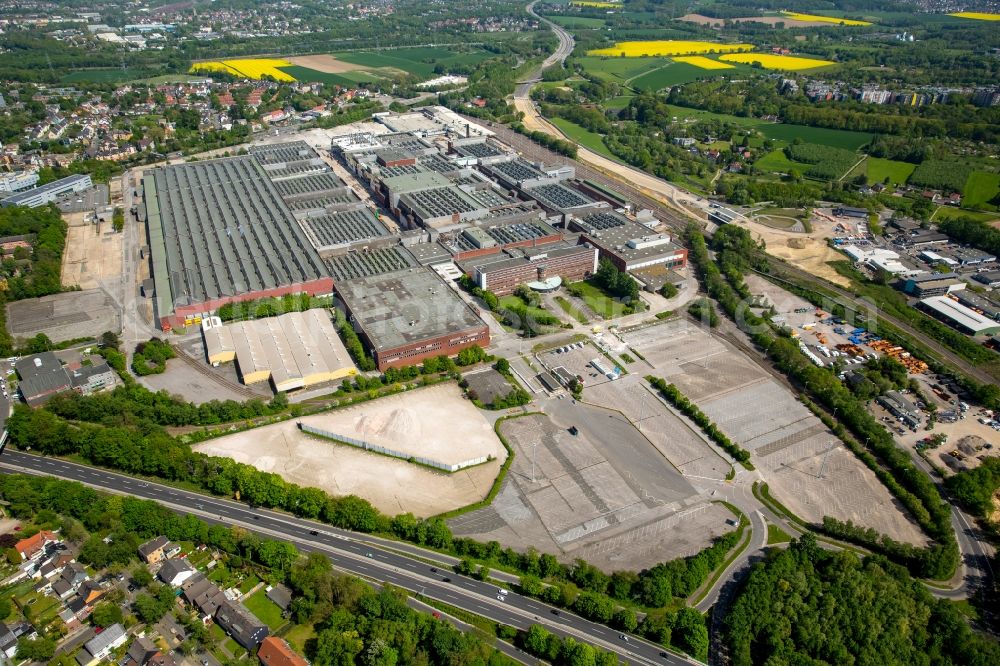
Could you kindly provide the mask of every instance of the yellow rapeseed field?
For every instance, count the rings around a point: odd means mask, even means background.
[[[677,56],[672,59],[676,61],[692,65],[705,70],[717,70],[734,68],[734,66],[723,62],[702,56]]]
[[[596,8],[617,8],[621,6],[621,4],[617,2],[611,2],[604,0],[571,0],[570,4],[572,5]]]
[[[771,69],[793,71],[811,69],[836,64],[830,61],[792,56],[784,56],[765,54],[736,53],[724,55],[719,58],[725,61],[746,64],[760,63],[765,69]]]
[[[821,22],[849,26],[871,26],[871,22],[819,15],[815,15],[788,11],[781,12],[789,18],[795,20]]]
[[[956,12],[948,15],[955,17],[986,21],[1000,21],[1000,14],[992,13],[970,12]]]
[[[722,53],[742,51],[750,51],[755,47],[751,44],[725,44],[713,42],[676,40],[655,40],[651,41],[634,41],[618,42],[612,47],[587,51],[587,55],[619,57],[623,54],[627,57],[656,56],[671,56],[712,53]]]
[[[276,80],[290,82],[295,81],[294,77],[277,68],[292,66],[292,63],[284,59],[248,58],[196,63],[191,66],[190,72],[221,72],[228,73],[241,78],[248,78],[258,80],[265,76],[270,76]]]

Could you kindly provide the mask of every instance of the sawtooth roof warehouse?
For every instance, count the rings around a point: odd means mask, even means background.
[[[610,259],[623,270],[681,267],[686,261],[686,251],[655,230],[660,224],[644,210],[633,216],[624,197],[576,177],[572,165],[529,163],[494,138],[487,129],[470,124],[443,107],[425,107],[418,111],[374,116],[385,133],[358,132],[333,139],[329,150],[368,192],[354,192],[307,142],[300,141],[252,146],[245,155],[156,168],[144,174],[142,185],[152,279],[144,287],[161,329],[203,324],[225,303],[305,292],[315,296],[335,293],[381,369],[419,363],[428,356],[453,355],[474,344],[489,346],[489,329],[476,310],[462,300],[449,280],[464,272],[501,293],[509,293],[521,282],[550,285],[587,278],[595,271],[598,257]],[[354,371],[346,360],[306,356],[278,363],[261,347],[279,344],[256,328],[216,328],[202,325],[213,364],[235,357],[245,380],[267,381],[284,387],[305,386]],[[393,218],[384,217],[358,194],[383,204]],[[312,339],[323,339],[325,331],[311,331]],[[237,341],[249,341],[240,355]]]

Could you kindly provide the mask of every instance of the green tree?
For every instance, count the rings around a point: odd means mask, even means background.
[[[121,610],[116,604],[106,602],[96,605],[90,617],[94,624],[101,627],[108,627],[116,623],[122,622],[123,618]]]
[[[31,662],[47,662],[54,656],[56,648],[56,643],[53,638],[43,637],[32,639],[23,636],[17,640],[16,654],[19,661],[23,660]]]

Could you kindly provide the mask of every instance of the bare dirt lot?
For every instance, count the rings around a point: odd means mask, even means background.
[[[740,17],[728,19],[729,21],[738,23],[743,22],[754,22],[763,23],[773,27],[778,23],[782,23],[788,28],[813,27],[821,27],[833,25],[825,22],[799,20],[781,16],[766,16],[762,17]],[[688,14],[679,18],[679,20],[695,23],[712,27],[723,25],[723,19],[719,19],[697,14]]]
[[[457,387],[450,385],[421,389],[372,401],[347,409],[328,412],[302,419],[321,427],[330,428],[340,421],[355,422],[359,419],[374,421],[402,410],[413,417],[406,429],[397,433],[401,444],[406,440],[436,448],[475,446],[485,448],[491,446],[488,437],[492,437],[493,461],[455,473],[436,472],[421,466],[306,435],[300,431],[293,420],[219,438],[197,445],[195,449],[206,454],[230,457],[265,471],[277,473],[288,481],[301,485],[321,488],[337,495],[355,494],[366,499],[382,511],[391,514],[410,511],[419,516],[428,516],[459,508],[480,500],[487,494],[506,456],[506,452],[481,413],[463,399]],[[457,430],[441,427],[442,422],[466,422],[466,426]],[[475,429],[476,444],[467,444],[470,428]],[[442,412],[452,415],[442,420]]]
[[[819,522],[826,515],[871,527],[898,540],[921,544],[927,542],[921,532],[903,513],[889,493],[870,470],[859,462],[786,387],[773,379],[755,361],[717,337],[685,320],[677,320],[624,335],[629,345],[640,351],[655,368],[654,374],[674,384],[736,442],[751,452],[753,461],[777,498],[791,510],[805,520]]]
[[[775,229],[761,223],[751,221],[747,226],[754,238],[765,242],[767,252],[773,256],[787,261],[802,269],[842,286],[849,286],[849,281],[831,268],[827,262],[845,259],[844,256],[826,245],[826,239],[833,236],[833,224],[828,220],[813,215],[811,221],[813,232],[806,233],[799,231]]]
[[[69,225],[63,259],[61,279],[64,287],[78,285],[82,289],[93,289],[98,287],[101,281],[116,279],[121,275],[123,256],[122,242],[123,234],[114,232],[110,223],[95,225],[84,220],[85,213],[72,213],[64,216]]]
[[[627,421],[601,410],[558,400],[557,416],[531,415],[504,422],[500,428],[515,452],[515,458],[501,492],[492,505],[448,521],[456,534],[499,542],[520,549],[530,547],[559,556],[564,562],[580,557],[605,570],[645,568],[663,560],[694,554],[731,528],[725,521],[733,516],[726,508],[707,500],[707,494],[698,492],[641,438]],[[577,436],[569,432],[569,423],[580,424]]]
[[[317,55],[300,56],[285,58],[292,64],[322,72],[334,74],[366,69],[359,65],[337,60],[331,55],[327,54]]]
[[[180,396],[184,400],[200,405],[211,400],[228,400],[245,401],[249,396],[244,392],[238,392],[221,382],[215,381],[209,376],[198,371],[179,358],[167,360],[167,368],[164,373],[145,376],[137,379],[140,384],[153,391],[165,390],[172,395]],[[272,396],[266,389],[258,392],[258,397],[266,401]],[[228,378],[231,382],[236,380],[236,372],[231,372]],[[222,374],[219,368],[212,368],[212,372]]]

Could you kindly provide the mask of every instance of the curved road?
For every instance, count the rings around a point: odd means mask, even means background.
[[[577,144],[577,159],[599,170],[619,182],[627,185],[677,210],[688,217],[701,219],[705,216],[694,211],[690,207],[699,208],[708,204],[691,193],[641,170],[601,155]],[[540,115],[530,97],[531,90],[540,79],[542,70],[556,63],[562,63],[571,53],[576,43],[570,33],[557,24],[534,12],[536,0],[525,7],[528,13],[549,27],[559,39],[559,46],[556,52],[547,58],[534,74],[515,88],[514,101],[516,109],[524,114],[523,122],[526,128],[546,133],[561,139],[573,141]]]
[[[627,641],[619,638],[620,632],[525,596],[509,592],[503,601],[499,600],[497,585],[454,574],[446,568],[439,569],[422,560],[404,553],[398,544],[265,509],[251,508],[240,502],[205,495],[63,460],[8,450],[0,456],[0,470],[50,476],[77,481],[101,490],[155,501],[179,513],[196,515],[210,522],[235,525],[294,544],[301,552],[322,552],[341,571],[390,584],[509,626],[525,630],[532,624],[540,624],[553,633],[574,638],[617,654],[621,660],[631,664],[690,666],[700,663],[635,636],[629,636]],[[433,560],[438,554],[423,550]],[[384,543],[392,543],[393,549],[385,547]]]

